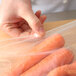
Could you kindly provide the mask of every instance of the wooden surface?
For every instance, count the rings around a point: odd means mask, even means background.
[[[71,20],[66,20],[53,22],[49,22],[45,23],[45,26],[44,27],[46,31],[47,31],[60,26],[70,22],[74,21],[75,19]]]

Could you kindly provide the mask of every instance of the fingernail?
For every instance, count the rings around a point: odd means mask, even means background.
[[[44,28],[42,27],[40,27],[39,32],[44,32]]]
[[[43,36],[45,32],[43,27],[40,27],[36,33],[33,35],[36,37],[42,37]]]
[[[41,37],[43,36],[45,32],[43,27],[40,27],[38,33],[40,38]]]

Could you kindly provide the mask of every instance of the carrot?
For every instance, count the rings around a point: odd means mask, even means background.
[[[50,55],[45,58],[39,63],[34,66],[21,75],[22,76],[46,76],[50,70],[52,70],[57,67],[62,65],[67,64],[71,62],[72,62],[73,58],[73,56],[72,52],[67,49],[63,48],[57,50],[52,54]]]
[[[47,76],[76,76],[76,62],[73,63],[68,65],[65,65],[57,68],[50,72]]]
[[[40,61],[45,57],[49,54],[47,54],[43,55],[45,54],[41,55],[37,55],[39,52],[45,52],[53,50],[64,46],[64,38],[59,34],[55,34],[53,35],[50,37],[49,37],[43,41],[39,44],[34,47],[25,54],[27,54],[31,53],[36,55],[31,55],[32,56],[27,55],[29,56],[24,56],[24,57],[19,59],[16,64],[15,64],[11,70],[11,73],[10,71],[9,75],[14,76],[18,76],[25,71]]]

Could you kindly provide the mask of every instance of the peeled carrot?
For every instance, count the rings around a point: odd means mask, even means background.
[[[45,58],[39,63],[35,65],[31,68],[21,75],[22,76],[46,76],[50,70],[52,70],[57,67],[60,66],[65,65],[63,64],[67,64],[71,62],[72,62],[73,58],[73,56],[72,52],[67,49],[63,48],[57,50],[52,54],[50,55]]]
[[[47,76],[76,76],[76,62],[73,63],[68,65],[65,65],[57,68],[50,72]]]
[[[16,64],[15,64],[11,70],[11,73],[10,71],[9,75],[14,76],[18,76],[25,71],[40,61],[45,57],[49,54],[47,54],[43,55],[45,54],[41,55],[37,55],[39,52],[45,52],[53,50],[59,48],[63,47],[65,42],[64,43],[64,38],[59,34],[55,34],[53,35],[50,37],[49,37],[43,41],[39,44],[34,47],[30,50],[29,49],[28,53],[25,54],[27,54],[31,53],[36,55],[31,55],[32,56],[27,55],[29,56],[24,56],[24,57],[19,59]]]

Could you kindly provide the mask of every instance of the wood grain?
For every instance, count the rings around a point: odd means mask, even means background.
[[[46,31],[47,31],[60,26],[73,21],[76,19],[71,19],[73,20],[66,20],[53,22],[48,22],[44,24],[44,27]]]

